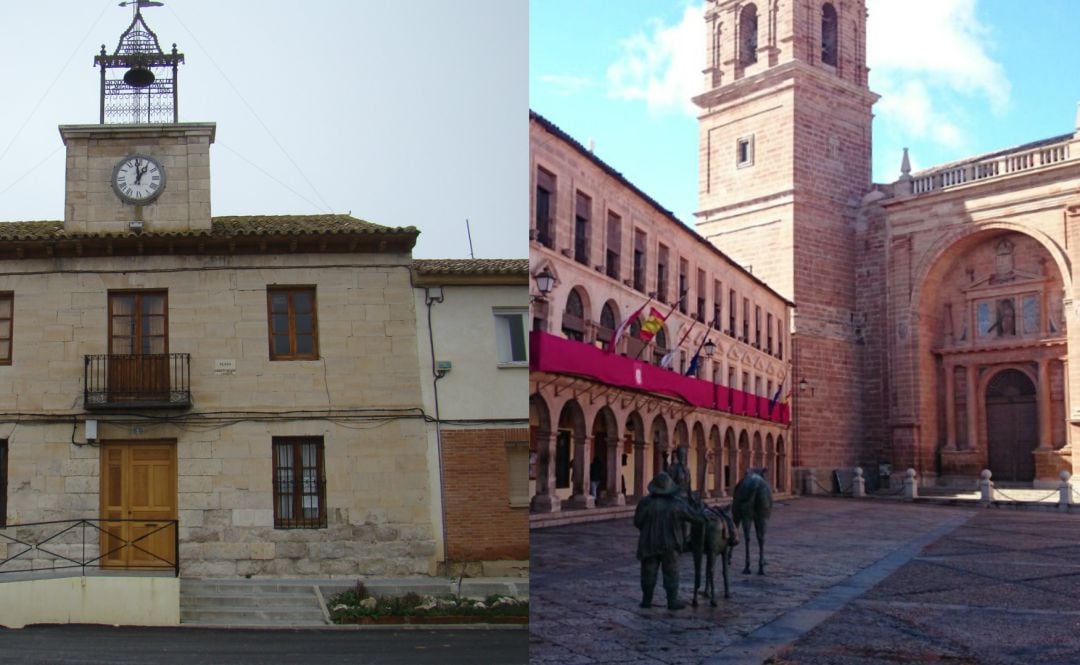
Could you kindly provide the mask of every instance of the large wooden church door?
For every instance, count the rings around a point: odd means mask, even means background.
[[[137,443],[103,443],[102,448],[101,477],[101,515],[103,532],[101,541],[102,563],[106,567],[145,568],[169,568],[175,565],[175,527],[161,520],[177,519],[177,484],[176,447],[174,443],[141,442]],[[129,522],[109,522],[116,519],[133,520]]]
[[[989,467],[995,481],[1030,482],[1034,480],[1035,467],[1032,453],[1038,442],[1038,424],[1035,385],[1024,373],[1014,369],[1008,369],[997,374],[988,384],[986,394],[986,418]]]

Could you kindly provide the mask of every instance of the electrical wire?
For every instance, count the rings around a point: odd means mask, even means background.
[[[209,51],[199,40],[195,34],[189,29],[171,5],[166,6],[180,25],[191,37],[196,44],[206,55],[209,61],[248,109],[282,153],[289,161],[316,195],[327,212],[332,212],[332,208],[328,205],[320,192],[272,132],[252,106],[240,92],[222,68],[218,65]]]
[[[45,99],[70,65],[75,56],[79,53],[87,39],[100,22],[105,13],[112,4],[112,0],[107,0],[98,16],[68,57],[60,71],[53,79],[11,139],[0,154],[0,163],[4,159],[16,141],[38,110]]]

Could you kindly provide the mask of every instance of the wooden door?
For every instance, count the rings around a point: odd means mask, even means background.
[[[1001,372],[993,378],[987,387],[986,400],[986,416],[988,455],[989,466],[994,480],[1018,482],[1031,482],[1034,478],[1035,467],[1032,453],[1038,442],[1038,423],[1035,387],[1032,381],[1020,371],[1010,369]]]
[[[141,567],[170,568],[175,564],[175,527],[161,520],[177,519],[176,448],[174,443],[147,442],[143,443],[106,443],[102,445],[101,500],[103,566],[135,568]],[[119,519],[135,521],[110,522]]]

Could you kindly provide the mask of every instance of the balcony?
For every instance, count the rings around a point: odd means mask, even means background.
[[[164,408],[183,409],[192,407],[190,384],[190,354],[156,354],[152,355],[85,355],[84,376],[84,405],[87,410],[107,410],[139,408]]]
[[[534,330],[530,335],[530,370],[583,377],[608,385],[657,394],[680,400],[693,406],[785,424],[790,424],[790,410],[788,404],[772,403],[770,399],[664,369],[644,361],[606,352],[591,345]]]

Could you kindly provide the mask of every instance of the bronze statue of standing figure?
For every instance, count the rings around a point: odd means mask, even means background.
[[[633,523],[639,530],[637,557],[641,562],[641,577],[642,599],[640,607],[651,608],[658,567],[663,573],[663,584],[667,598],[667,607],[672,610],[684,609],[685,603],[678,599],[678,558],[680,553],[686,550],[686,535],[683,528],[684,523],[703,525],[703,517],[678,496],[679,488],[667,473],[661,472],[655,476],[648,486],[649,495],[638,502]]]

